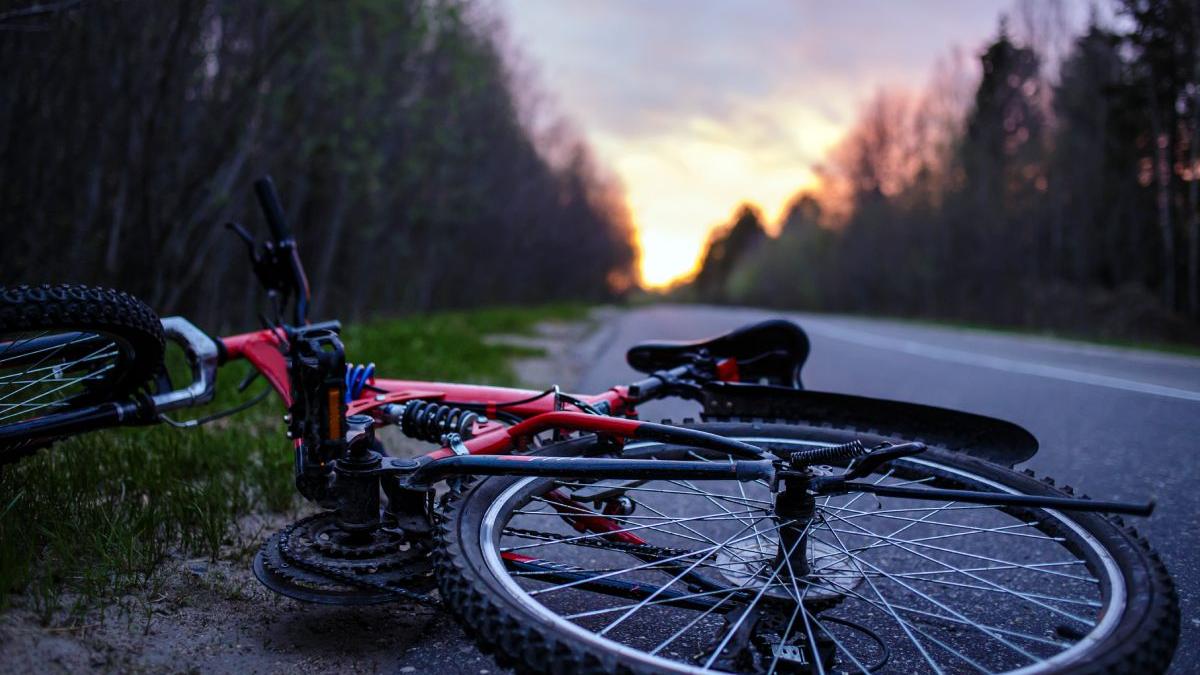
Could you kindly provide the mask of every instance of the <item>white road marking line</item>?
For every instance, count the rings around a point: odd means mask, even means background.
[[[883,350],[895,351],[937,360],[1013,373],[1028,375],[1170,398],[1200,402],[1200,392],[1109,376],[1083,371],[942,347],[905,339],[898,339],[856,330],[842,328],[822,322],[809,320],[804,322],[804,328],[814,334],[840,341]]]

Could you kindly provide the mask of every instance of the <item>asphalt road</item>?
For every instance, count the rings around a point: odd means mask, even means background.
[[[1027,465],[1096,498],[1140,500],[1153,497],[1159,505],[1155,514],[1137,525],[1163,557],[1179,588],[1183,633],[1171,672],[1200,671],[1200,490],[1196,490],[1200,448],[1200,359],[1122,349],[1097,347],[1040,338],[843,317],[791,314],[808,332],[814,346],[803,376],[807,388],[931,404],[1002,418],[1026,427],[1040,440],[1041,450]],[[597,391],[635,376],[624,362],[624,349],[644,339],[693,339],[713,335],[775,314],[757,310],[684,306],[653,306],[622,314],[592,338],[586,348],[591,362],[576,385],[580,391]],[[689,403],[660,402],[644,407],[644,419],[698,417],[698,407]]]

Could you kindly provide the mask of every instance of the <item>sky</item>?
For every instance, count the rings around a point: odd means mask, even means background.
[[[642,251],[641,272],[646,286],[661,286],[693,270],[711,228],[727,221],[743,201],[759,206],[770,224],[776,222],[790,199],[803,188],[815,186],[814,166],[851,125],[860,106],[882,86],[918,91],[928,81],[936,61],[957,45],[973,56],[995,31],[1000,13],[1011,8],[1012,0],[928,0],[917,2],[846,0],[831,2],[776,0],[495,0],[495,11],[506,24],[510,43],[515,47],[518,70],[529,72],[544,97],[582,132],[601,163],[622,182]]]

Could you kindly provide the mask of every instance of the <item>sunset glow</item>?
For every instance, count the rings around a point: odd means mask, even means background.
[[[642,250],[641,269],[644,285],[659,288],[692,271],[699,259],[708,229],[725,221],[739,203],[750,202],[759,206],[773,223],[797,189],[812,185],[815,178],[807,164],[773,160],[768,154],[754,151],[752,140],[738,137],[733,129],[715,126],[711,121],[699,119],[683,126],[679,132],[644,143],[600,134],[592,141],[601,157],[606,158],[625,184],[628,203],[638,228]],[[836,139],[839,130],[829,125],[818,133],[809,133],[804,140],[814,144],[814,154]]]
[[[553,0],[498,0],[495,11],[506,21],[520,71],[531,72],[546,98],[579,127],[602,164],[622,182],[642,250],[641,272],[645,286],[660,287],[693,271],[711,228],[727,221],[743,201],[758,205],[772,228],[795,193],[815,183],[814,168],[853,122],[857,109],[882,86],[917,89],[925,82],[935,61],[957,44],[970,53],[994,31],[999,13],[1011,4],[1006,0],[966,3],[944,0],[909,4],[864,2],[794,3],[765,0],[566,3]]]

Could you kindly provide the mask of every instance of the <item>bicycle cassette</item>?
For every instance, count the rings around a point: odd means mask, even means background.
[[[301,601],[340,605],[361,605],[397,601],[435,602],[425,594],[436,588],[427,546],[410,541],[398,530],[380,528],[369,534],[350,535],[338,528],[334,512],[324,512],[293,523],[268,539],[255,556],[252,569],[259,581],[273,591]]]

